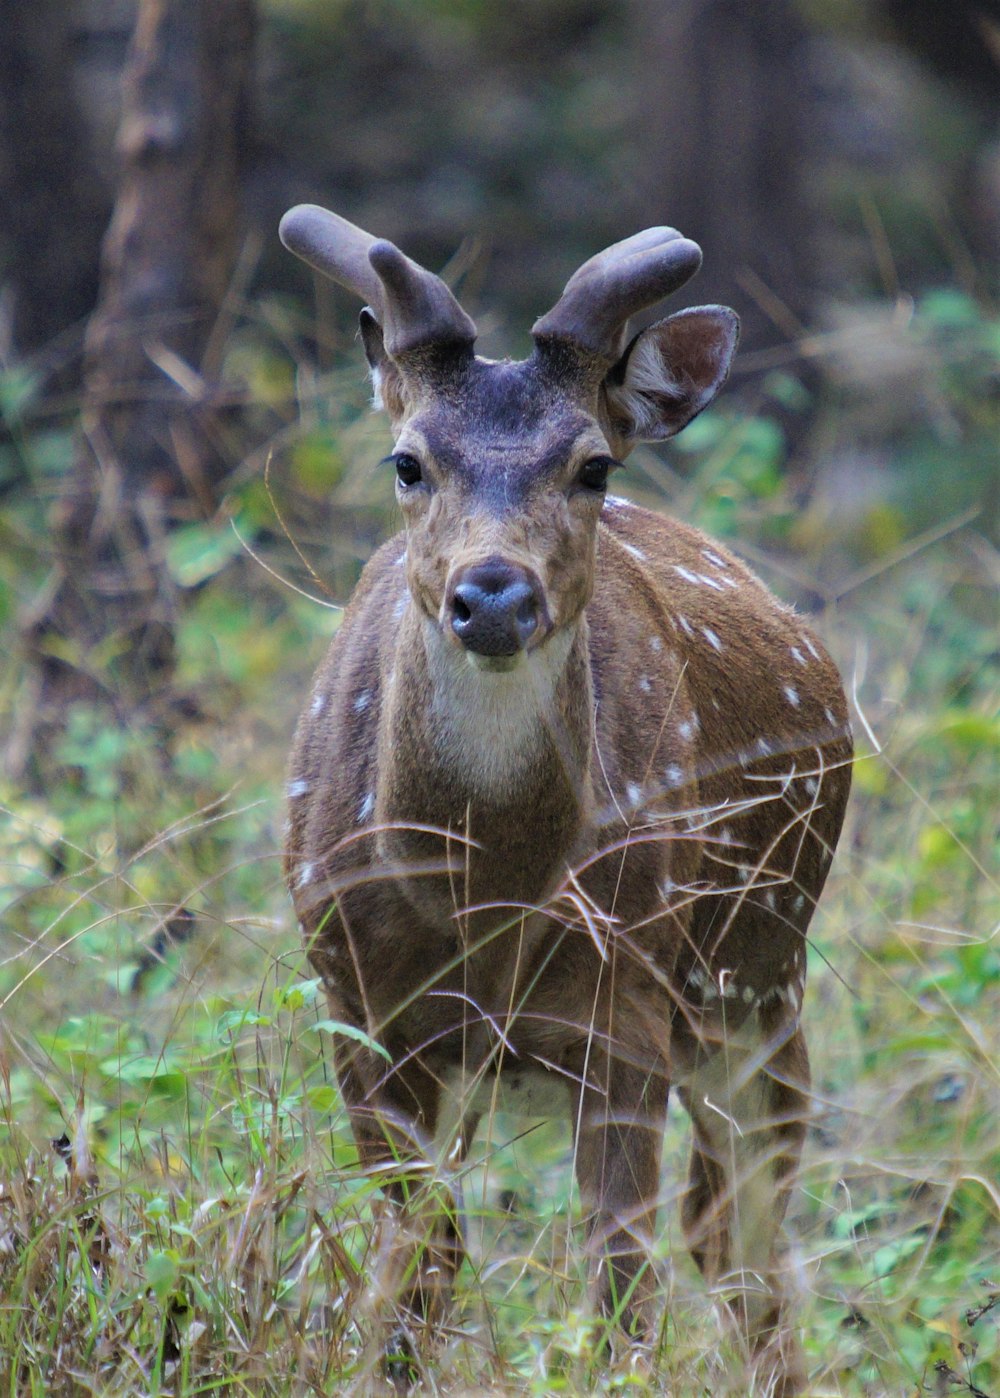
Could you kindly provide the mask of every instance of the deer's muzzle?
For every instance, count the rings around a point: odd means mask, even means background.
[[[510,657],[527,648],[544,617],[544,601],[538,580],[525,568],[496,556],[458,570],[452,580],[447,602],[447,616],[453,632],[467,650],[480,655],[492,657]]]

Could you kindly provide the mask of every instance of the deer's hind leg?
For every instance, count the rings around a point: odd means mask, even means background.
[[[682,1214],[687,1243],[708,1284],[719,1290],[745,1338],[762,1391],[783,1398],[802,1392],[806,1383],[802,1354],[789,1322],[781,1276],[781,1229],[806,1132],[809,1109],[809,1066],[805,1041],[797,1020],[796,1005],[774,995],[747,1009],[739,1026],[709,1038],[694,1035],[680,1014],[675,1018],[675,1063],[684,1063],[679,1092],[694,1126],[689,1185]]]
[[[656,1279],[649,1253],[655,1237],[660,1178],[660,1164],[669,1088],[669,1066],[658,1040],[665,1041],[668,1018],[665,996],[654,986],[648,998],[663,998],[646,1017],[636,1001],[623,1000],[604,1005],[595,1022],[579,1073],[574,1110],[576,1172],[586,1220],[591,1292],[597,1308],[636,1340],[652,1338]],[[644,1021],[652,1023],[648,1033],[643,1032]]]

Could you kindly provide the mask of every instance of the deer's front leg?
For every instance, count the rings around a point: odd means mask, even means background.
[[[586,1221],[592,1292],[596,1306],[636,1338],[647,1339],[652,1335],[655,1278],[649,1252],[655,1234],[661,1151],[669,1086],[665,1060],[646,1065],[626,1062],[594,1040],[586,1067],[586,1079],[575,1094],[575,1165]]]
[[[374,1309],[390,1311],[402,1320],[439,1322],[450,1300],[453,1281],[464,1255],[455,1200],[449,1188],[436,1179],[429,1151],[437,1124],[439,1085],[434,1076],[415,1058],[396,1068],[368,1049],[351,1044],[338,1055],[337,1075],[364,1168],[384,1173],[385,1205],[376,1235],[370,1272],[370,1300]]]
[[[681,1098],[692,1119],[694,1133],[689,1184],[682,1215],[689,1247],[706,1280],[720,1290],[746,1339],[754,1369],[766,1391],[782,1398],[805,1391],[803,1356],[787,1316],[779,1253],[782,1224],[805,1135],[808,1115],[809,1064],[804,1038],[790,1007],[775,999],[769,1008],[754,1008],[728,1038],[710,1044],[693,1036],[677,1015],[672,1042],[679,1071]]]

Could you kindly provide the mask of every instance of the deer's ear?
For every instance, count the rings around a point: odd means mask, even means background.
[[[725,382],[739,338],[739,319],[732,310],[717,305],[684,310],[656,323],[636,335],[603,382],[603,398],[612,434],[627,447],[639,440],[664,440],[676,434],[712,401]]]
[[[383,331],[370,307],[365,307],[360,314],[360,332],[371,375],[373,388],[373,406],[377,409],[385,409],[394,426],[398,424],[405,415],[407,402],[402,374],[385,349]]]

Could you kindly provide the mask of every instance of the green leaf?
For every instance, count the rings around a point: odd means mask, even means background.
[[[924,1237],[919,1234],[911,1234],[878,1248],[875,1252],[872,1264],[875,1277],[886,1277],[903,1261],[924,1245]]]
[[[388,1062],[392,1062],[391,1056],[385,1048],[364,1031],[354,1026],[338,1021],[326,1019],[309,1026],[313,1032],[324,1032],[348,1038],[361,1044],[380,1055]]]
[[[145,1278],[147,1283],[161,1303],[166,1301],[176,1286],[180,1273],[180,1260],[178,1252],[172,1248],[151,1252],[146,1261]]]
[[[112,1080],[128,1084],[154,1088],[159,1094],[173,1096],[183,1093],[186,1081],[185,1074],[164,1058],[147,1055],[122,1059],[111,1057],[104,1059],[99,1065],[101,1072]]]
[[[279,987],[274,994],[274,1002],[277,1009],[297,1010],[315,1002],[322,983],[320,978],[314,978],[295,982],[291,985],[286,987]]]
[[[964,853],[960,844],[950,829],[941,824],[932,824],[924,827],[917,840],[917,849],[925,869],[929,870],[943,867],[964,860]]]
[[[227,564],[245,550],[241,537],[245,532],[237,519],[232,524],[228,521],[218,524],[192,524],[171,533],[166,544],[167,565],[172,577],[181,587],[193,587],[220,572]]]
[[[216,1026],[217,1036],[226,1042],[232,1035],[246,1027],[260,1026],[267,1027],[273,1023],[271,1016],[245,1008],[226,1011],[219,1019]]]
[[[936,327],[947,329],[962,329],[972,327],[980,321],[980,313],[975,301],[965,293],[956,289],[942,287],[929,292],[922,298],[919,307],[919,315]]]
[[[43,379],[43,375],[32,371],[23,366],[19,366],[0,374],[0,414],[8,423],[13,425],[19,421],[25,408],[29,405]]]

